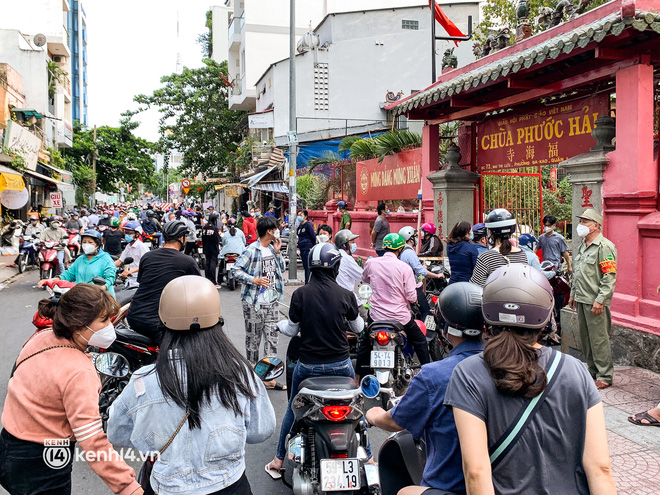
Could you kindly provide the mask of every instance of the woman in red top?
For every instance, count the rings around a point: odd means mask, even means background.
[[[249,245],[257,241],[258,237],[256,227],[256,219],[248,212],[246,211],[242,213],[244,218],[242,227],[246,240],[246,244]]]

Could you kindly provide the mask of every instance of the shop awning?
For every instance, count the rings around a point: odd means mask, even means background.
[[[6,167],[0,167],[0,191],[6,189],[18,191],[22,191],[25,187],[23,179],[20,173],[13,169]]]
[[[276,192],[286,194],[290,193],[287,186],[282,183],[265,183],[261,184],[257,184],[250,189],[272,192]]]
[[[24,109],[14,108],[12,111],[15,113],[22,113],[26,119],[31,118],[29,117],[34,117],[38,119],[45,119],[44,115],[40,113],[34,109]]]
[[[242,180],[242,182],[248,182],[247,185],[248,188],[252,188],[260,181],[278,166],[272,166],[265,170],[247,178]]]
[[[25,173],[41,180],[47,182],[58,185],[64,183],[60,181],[39,173],[30,170],[26,170]]]

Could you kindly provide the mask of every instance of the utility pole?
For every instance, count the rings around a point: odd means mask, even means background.
[[[436,58],[436,30],[435,7],[435,1],[431,0],[429,3],[430,8],[431,24],[431,56],[432,78],[431,84],[435,83],[437,79]]]
[[[297,239],[295,225],[297,216],[296,199],[296,179],[297,157],[297,137],[296,132],[297,128],[296,111],[296,92],[295,67],[295,0],[290,0],[290,32],[289,83],[289,131],[288,135],[289,147],[289,239],[288,245],[289,257],[289,283],[297,283]]]

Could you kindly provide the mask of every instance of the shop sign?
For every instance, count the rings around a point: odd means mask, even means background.
[[[270,112],[248,115],[248,124],[250,129],[274,128],[274,112],[270,110]]]
[[[239,187],[241,186],[226,186],[228,187],[224,188],[226,198],[227,197],[239,197]]]
[[[591,135],[598,115],[609,115],[609,104],[608,93],[543,108],[527,108],[518,114],[510,113],[492,118],[477,126],[477,166],[479,171],[489,171],[556,164],[579,154],[586,152],[596,144]]]
[[[62,196],[61,192],[57,192],[53,193],[50,193],[50,197],[51,205],[52,208],[62,208]]]
[[[416,199],[421,180],[421,172],[422,154],[421,147],[408,151],[386,156],[380,164],[377,158],[356,163],[357,191],[357,200],[362,201],[397,200]]]
[[[31,132],[26,128],[12,121],[9,121],[5,136],[4,146],[20,155],[24,158],[27,169],[36,171],[36,167],[42,142],[40,138]]]

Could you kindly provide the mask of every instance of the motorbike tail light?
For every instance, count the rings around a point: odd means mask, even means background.
[[[329,420],[334,421],[341,421],[345,419],[352,410],[352,406],[342,405],[332,405],[330,406],[323,406],[322,411],[323,415]]]
[[[348,454],[347,453],[344,453],[340,454],[330,454],[330,458],[334,458],[343,459],[348,458]]]
[[[203,242],[202,240],[198,240],[197,243],[197,245],[201,247],[203,246]]]
[[[383,346],[387,345],[390,341],[390,338],[387,332],[382,331],[378,331],[376,335],[376,339],[379,345]]]

